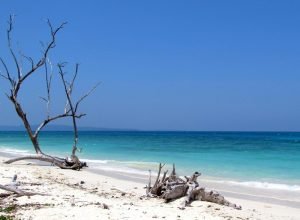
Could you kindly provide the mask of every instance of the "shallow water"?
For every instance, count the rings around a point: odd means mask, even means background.
[[[91,167],[107,170],[114,170],[131,173],[148,173],[148,169],[155,170],[158,162],[166,163],[166,168],[171,169],[171,164],[175,163],[179,174],[189,174],[196,170],[200,171],[203,175],[211,179],[220,180],[252,187],[292,190],[300,191],[300,133],[278,132],[176,132],[148,132],[86,131],[80,133],[79,145],[84,148],[79,156],[88,160]],[[71,151],[73,134],[66,131],[60,132],[43,132],[40,137],[41,145],[45,152],[67,157]],[[22,154],[33,153],[33,149],[25,132],[10,131],[12,132],[0,132],[0,151],[4,152]]]

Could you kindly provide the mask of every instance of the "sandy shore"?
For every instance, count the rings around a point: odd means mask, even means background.
[[[13,175],[17,173],[20,184],[20,189],[48,194],[45,196],[38,195],[29,197],[20,197],[16,198],[12,196],[1,198],[0,206],[2,208],[15,206],[16,208],[9,212],[0,212],[0,215],[7,214],[14,216],[18,219],[124,219],[213,219],[262,219],[266,220],[270,219],[291,219],[296,220],[300,219],[300,209],[298,208],[286,205],[279,205],[269,202],[265,202],[254,201],[246,198],[230,197],[225,197],[229,200],[242,206],[243,210],[237,210],[211,203],[198,201],[192,203],[192,205],[184,210],[177,209],[182,201],[180,200],[167,204],[162,201],[157,199],[149,199],[142,196],[145,194],[144,184],[139,181],[135,181],[131,178],[123,179],[92,172],[86,170],[78,171],[62,170],[52,166],[43,166],[31,164],[24,161],[11,165],[7,165],[2,163],[5,158],[0,157],[0,184],[6,184],[10,182]]]

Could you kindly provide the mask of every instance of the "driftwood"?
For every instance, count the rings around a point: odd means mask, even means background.
[[[18,175],[14,175],[14,176],[11,183],[6,185],[4,185],[0,184],[0,189],[17,194],[17,196],[25,196],[42,195],[47,195],[47,194],[31,192],[28,192],[18,189],[17,176]],[[6,194],[9,195],[11,194]]]
[[[237,209],[241,209],[241,206],[239,206],[230,202],[217,192],[215,191],[208,191],[204,188],[199,186],[197,179],[202,173],[196,172],[190,177],[185,176],[185,180],[177,176],[175,170],[175,166],[173,163],[173,169],[170,175],[166,178],[167,171],[164,172],[162,178],[161,176],[162,168],[165,166],[160,163],[159,165],[158,174],[155,182],[153,186],[151,186],[151,170],[150,175],[149,182],[146,188],[147,188],[146,194],[150,197],[158,197],[163,199],[167,202],[169,202],[180,198],[185,197],[183,204],[180,208],[182,209],[187,206],[192,202],[196,200],[205,201],[227,206]]]
[[[63,158],[55,157],[42,153],[38,153],[40,154],[33,155],[23,156],[10,159],[4,162],[4,163],[9,164],[19,161],[24,160],[36,160],[46,162],[48,162],[62,169],[68,169],[79,170],[84,167],[88,167],[87,166],[86,162],[82,162],[77,158],[78,159],[77,161],[73,160],[71,160],[68,158]]]

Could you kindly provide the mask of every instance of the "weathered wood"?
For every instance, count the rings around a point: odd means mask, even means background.
[[[21,190],[16,189],[11,187],[5,186],[0,184],[0,189],[7,191],[12,192],[21,196],[29,196],[36,195],[35,193],[27,192],[25,192]]]
[[[191,199],[194,200],[198,200],[210,202],[215,203],[222,205],[228,206],[237,209],[241,209],[242,207],[232,203],[225,199],[224,196],[220,195],[218,192],[214,191],[206,191],[205,188],[197,188],[192,191]]]
[[[187,188],[185,199],[183,205],[182,203],[182,207],[184,207],[188,205],[194,200],[195,200],[195,198],[194,193],[193,193],[197,185],[195,182],[189,182],[186,184]]]
[[[17,194],[19,196],[25,196],[42,195],[47,195],[47,194],[31,192],[27,192],[19,189],[18,190],[16,181],[17,179],[17,175],[14,175],[13,180],[12,178],[12,183],[7,185],[4,185],[0,184],[0,189],[10,192]]]
[[[166,200],[168,203],[171,200],[177,199],[183,197],[186,193],[188,189],[188,186],[186,185],[175,185],[171,187],[166,189],[165,193],[162,196],[162,198]]]
[[[169,180],[172,181],[176,181],[177,178],[175,168],[175,164],[173,164],[173,168],[171,173],[169,177]]]
[[[157,177],[155,182],[153,186],[150,190],[150,193],[154,195],[160,196],[161,194],[161,188],[163,183],[162,183],[160,179],[161,171],[165,164],[161,164],[160,162],[159,167]]]
[[[74,153],[78,150],[77,146],[78,140],[78,132],[76,120],[86,115],[84,114],[78,114],[79,105],[86,97],[90,95],[99,84],[97,84],[87,93],[82,96],[78,101],[73,103],[71,96],[72,94],[74,82],[78,73],[79,64],[76,64],[75,73],[71,83],[68,83],[65,79],[63,70],[64,66],[63,62],[58,64],[59,71],[64,86],[67,103],[64,113],[58,114],[54,116],[50,116],[50,108],[49,108],[51,99],[50,92],[51,94],[52,70],[52,64],[49,59],[49,53],[56,45],[56,39],[58,32],[65,26],[66,21],[56,28],[53,27],[49,20],[47,21],[50,31],[51,38],[45,47],[39,60],[35,63],[31,57],[20,54],[30,62],[30,66],[27,71],[26,68],[22,68],[22,63],[18,61],[16,54],[13,48],[12,40],[13,20],[14,16],[10,16],[8,21],[7,38],[8,47],[13,60],[13,63],[16,67],[17,72],[13,75],[4,60],[5,59],[0,58],[1,63],[5,70],[5,74],[0,74],[5,79],[9,82],[10,87],[10,91],[7,96],[13,105],[17,114],[22,121],[36,153],[36,156],[30,156],[20,157],[8,160],[6,163],[12,163],[17,161],[30,159],[33,160],[38,160],[48,162],[64,169],[70,169],[79,170],[87,164],[80,161]],[[71,116],[74,130],[74,143],[72,147],[71,160],[69,161],[47,155],[43,152],[39,144],[39,135],[43,128],[50,123],[59,119],[66,118]],[[29,79],[33,75],[37,74],[43,66],[45,69],[46,88],[47,94],[46,98],[44,97],[40,97],[46,102],[47,112],[47,116],[34,131],[32,127],[25,111],[18,96],[24,82]],[[49,64],[51,72],[48,74]],[[13,76],[17,74],[17,78]]]
[[[168,170],[164,171],[164,173],[161,181],[163,184],[166,180],[166,176],[168,172]]]
[[[44,154],[39,154],[35,155],[31,155],[14,158],[8,160],[3,163],[10,164],[18,161],[25,160],[36,160],[46,162],[48,162],[61,168],[62,169],[70,169],[77,170],[87,166],[85,162],[78,162],[68,161],[67,159],[57,158],[59,157],[54,157]]]
[[[186,181],[182,179],[176,175],[175,168],[175,164],[173,164],[173,169],[170,175],[166,178],[166,170],[163,176],[164,177],[160,178],[160,174],[163,166],[159,163],[159,168],[158,175],[155,182],[155,187],[154,187],[146,192],[148,196],[164,198],[163,199],[167,202],[181,198],[185,197],[184,201],[180,208],[182,209],[189,205],[196,200],[205,201],[227,206],[237,209],[241,209],[241,206],[237,206],[237,205],[230,202],[217,192],[215,191],[206,191],[205,188],[198,186],[197,178],[202,174],[198,172],[194,172],[190,177],[185,176]]]

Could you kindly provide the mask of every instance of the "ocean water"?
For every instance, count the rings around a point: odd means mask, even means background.
[[[80,132],[79,146],[83,148],[78,156],[85,159],[91,167],[97,169],[112,170],[133,173],[147,174],[149,169],[155,171],[159,162],[166,163],[166,168],[171,169],[171,164],[175,163],[179,174],[188,175],[195,171],[200,171],[204,178],[209,178],[215,180],[226,181],[233,184],[243,184],[251,187],[279,189],[300,191],[300,133],[280,132],[160,132],[139,132],[99,131]],[[49,132],[41,133],[40,140],[41,146],[45,153],[53,154],[64,157],[70,154],[73,140],[73,133],[65,131],[55,132]],[[25,154],[34,153],[33,148],[25,132],[10,131],[12,132],[0,132],[0,152],[19,154]]]

